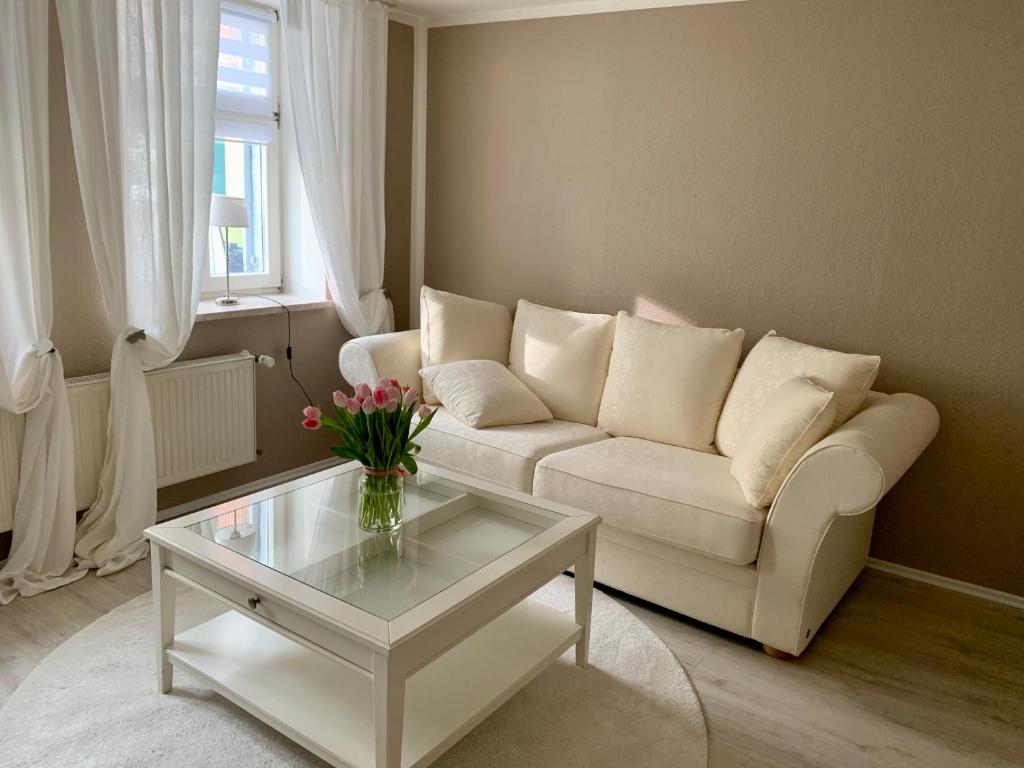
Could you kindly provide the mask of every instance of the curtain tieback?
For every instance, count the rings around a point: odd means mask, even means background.
[[[146,331],[129,326],[126,330],[125,341],[130,344],[134,344],[146,340]]]
[[[31,349],[36,357],[41,357],[51,353],[55,352],[55,347],[50,339],[43,339],[32,345]]]

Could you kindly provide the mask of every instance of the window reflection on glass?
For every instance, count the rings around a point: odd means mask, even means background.
[[[209,519],[196,524],[196,528],[206,537],[238,553],[273,567],[275,563],[273,522],[274,516],[274,499],[267,499]]]
[[[215,143],[213,193],[246,199],[251,224],[249,228],[231,228],[228,233],[227,254],[220,233],[213,232],[210,241],[210,276],[223,276],[228,265],[232,275],[265,273],[269,271],[267,245],[268,240],[267,223],[267,148],[264,144],[218,139]]]

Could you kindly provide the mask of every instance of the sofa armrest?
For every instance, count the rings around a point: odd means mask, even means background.
[[[758,558],[758,572],[751,635],[757,640],[790,653],[799,655],[862,568],[868,553],[876,505],[921,454],[938,431],[939,417],[933,405],[923,398],[909,394],[886,395],[871,393],[862,411],[810,449],[790,472],[769,512]]]
[[[939,425],[939,415],[934,405],[924,398],[916,395],[904,393],[888,395],[872,392],[861,411],[835,431],[813,446],[792,471],[786,482],[790,482],[800,468],[818,454],[838,447],[870,459],[881,478],[881,485],[871,506],[889,491],[916,460],[936,435]]]
[[[361,383],[375,385],[382,377],[395,378],[403,384],[422,390],[418,372],[421,366],[420,331],[416,329],[407,331],[373,335],[353,339],[342,345],[339,354],[339,367],[343,377],[353,387]]]

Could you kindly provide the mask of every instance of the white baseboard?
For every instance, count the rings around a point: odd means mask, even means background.
[[[1024,597],[958,580],[890,562],[869,557],[866,562],[866,566],[878,571],[895,575],[961,593],[1017,608],[1024,609]]]
[[[341,464],[338,458],[329,458],[324,460],[305,465],[222,491],[158,511],[157,517],[158,523],[188,514],[200,509],[211,507],[229,500],[247,495]]]

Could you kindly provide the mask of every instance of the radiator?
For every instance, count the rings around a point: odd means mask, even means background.
[[[24,418],[0,409],[0,532],[9,531],[13,525],[13,513],[18,489],[19,467]]]
[[[154,425],[158,486],[162,487],[256,461],[254,358],[246,352],[234,355],[183,362],[147,373],[146,377]],[[76,505],[84,510],[95,501],[106,445],[110,387],[108,373],[66,380],[74,435]],[[10,530],[17,490],[23,418],[0,411],[0,531]]]

